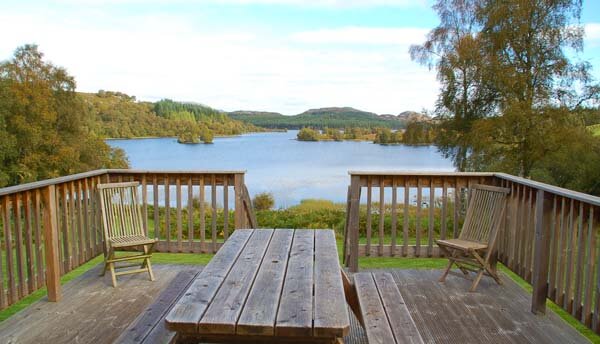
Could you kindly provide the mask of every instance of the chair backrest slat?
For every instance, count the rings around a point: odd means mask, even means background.
[[[98,186],[102,208],[102,212],[104,219],[104,231],[107,239],[128,237],[133,236],[144,236],[141,214],[141,208],[138,201],[138,197],[137,188],[139,183],[134,182],[130,183],[117,183],[99,184]]]
[[[477,242],[487,244],[493,239],[492,236],[502,220],[506,205],[506,199],[510,189],[503,188],[484,185],[473,185],[471,188],[471,195],[464,224],[460,234],[459,239]]]

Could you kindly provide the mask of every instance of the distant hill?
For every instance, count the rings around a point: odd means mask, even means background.
[[[300,129],[304,127],[308,127],[322,129],[326,127],[331,128],[357,127],[366,128],[385,127],[393,129],[400,129],[405,127],[405,120],[401,119],[397,116],[389,115],[384,115],[380,116],[374,113],[355,109],[350,107],[330,107],[326,108],[311,109],[297,115],[291,116],[285,116],[279,113],[267,112],[243,111],[238,111],[227,113],[231,118],[265,128],[290,129]]]
[[[235,135],[247,132],[263,130],[250,124],[232,119],[225,113],[207,106],[195,103],[178,102],[166,99],[155,102],[138,102],[134,96],[130,96],[120,92],[102,91],[95,93],[77,93],[88,107],[90,115],[90,126],[94,132],[103,137],[116,138],[125,138],[155,136],[159,137],[172,136],[177,136],[183,131],[190,128],[195,128],[199,131],[207,130],[216,135]]]

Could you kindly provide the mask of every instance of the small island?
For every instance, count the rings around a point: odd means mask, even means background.
[[[435,135],[434,126],[431,121],[409,121],[404,129],[394,130],[385,127],[379,128],[364,128],[354,127],[341,129],[327,128],[320,130],[306,127],[301,129],[297,135],[297,140],[302,141],[370,141],[377,144],[387,145],[394,144],[399,144],[420,145],[433,143]]]

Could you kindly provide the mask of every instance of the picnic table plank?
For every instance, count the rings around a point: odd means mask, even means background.
[[[190,286],[187,291],[175,305],[166,318],[167,328],[174,331],[183,332],[196,332],[198,328],[198,323],[205,312],[207,307],[217,292],[222,283],[250,238],[253,234],[253,230],[237,230],[235,235],[228,239]]]
[[[314,230],[304,230],[296,229],[294,235],[293,242],[288,262],[287,272],[285,278],[276,324],[276,335],[281,336],[312,336],[313,307],[314,243]]]
[[[264,258],[237,325],[236,333],[244,335],[273,335],[275,331],[275,324],[277,312],[287,266],[288,257],[293,237],[294,231],[290,229],[277,229],[274,233]]]
[[[343,337],[348,333],[350,328],[348,312],[345,300],[343,286],[334,231],[328,230],[315,230],[315,237],[314,296],[314,336],[319,337]]]
[[[262,229],[256,230],[242,251],[237,260],[218,291],[199,323],[198,332],[205,334],[235,334],[236,324],[239,317],[262,260],[273,233],[273,229]]]
[[[394,335],[398,342],[405,343],[411,343],[420,344],[424,343],[422,338],[406,306],[402,296],[398,289],[393,277],[390,273],[373,273],[373,278],[378,289],[381,300]]]

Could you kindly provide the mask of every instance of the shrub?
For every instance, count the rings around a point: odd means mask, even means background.
[[[265,193],[260,193],[255,196],[253,200],[253,206],[256,211],[269,210],[273,208],[275,203],[274,197],[271,193],[263,192]]]

